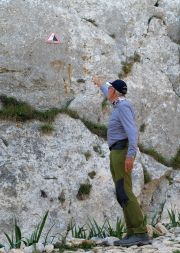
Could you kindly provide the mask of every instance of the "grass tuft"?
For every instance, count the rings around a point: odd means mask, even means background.
[[[110,36],[110,37],[114,39],[116,38],[116,34],[114,33],[108,35]]]
[[[176,154],[170,161],[170,165],[175,169],[180,169],[180,148],[179,148]]]
[[[59,196],[58,199],[62,205],[64,203],[66,199],[65,198],[65,193],[62,189],[62,191]]]
[[[101,107],[102,105],[102,109],[103,111],[104,107],[105,109],[108,104],[108,100],[109,99],[105,98],[104,99],[102,102]]]
[[[119,72],[118,76],[120,79],[123,78],[127,77],[129,73],[131,73],[133,65],[135,64],[133,63],[140,62],[141,58],[139,54],[136,52],[134,52],[134,55],[130,57],[129,58],[126,62],[122,62],[122,69],[120,73]]]
[[[146,184],[148,183],[151,182],[152,179],[146,168],[143,166],[144,182]]]
[[[96,172],[94,171],[92,171],[88,173],[88,176],[92,179],[94,179],[95,175],[96,177]]]
[[[75,80],[78,82],[76,83],[85,83],[86,82],[85,79],[80,78],[80,79]]]
[[[154,149],[150,149],[146,148],[141,144],[138,145],[141,152],[151,156],[157,161],[165,165],[166,166],[170,166],[169,162],[160,154],[156,151]]]
[[[92,186],[91,184],[87,183],[85,184],[81,184],[78,191],[77,196],[76,194],[77,199],[82,200],[83,200],[87,199],[90,193]]]
[[[145,128],[146,126],[144,122],[140,127],[139,130],[140,132],[144,132],[145,130]]]
[[[172,210],[168,210],[169,221],[170,222],[166,225],[168,229],[176,227],[179,227],[180,225],[180,212],[179,212],[176,210],[170,209]]]
[[[91,155],[90,151],[88,151],[84,153],[84,155],[86,159],[87,162],[90,158],[91,156]]]
[[[0,111],[0,119],[6,120],[19,121],[23,122],[34,119],[42,121],[52,122],[55,118],[59,111],[58,109],[54,108],[44,111],[39,111],[35,110],[32,106],[25,102],[19,101],[12,97],[8,97],[4,95],[1,95],[0,98],[1,103],[2,101],[3,107]]]
[[[43,134],[47,134],[52,133],[53,130],[54,132],[54,127],[50,124],[45,124],[41,126],[40,129]]]
[[[107,127],[104,125],[94,123],[84,119],[81,119],[82,121],[89,130],[93,133],[105,139],[107,138]]]

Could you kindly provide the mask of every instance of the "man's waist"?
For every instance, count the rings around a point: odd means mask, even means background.
[[[127,138],[125,139],[116,141],[116,142],[112,144],[109,148],[109,150],[117,150],[125,148],[128,146],[128,139]]]

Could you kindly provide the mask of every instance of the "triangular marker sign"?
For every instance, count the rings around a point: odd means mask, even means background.
[[[47,41],[49,43],[59,44],[60,42],[60,41],[58,37],[55,33],[52,33],[49,37]]]
[[[58,41],[58,40],[55,35],[53,38],[53,41]]]

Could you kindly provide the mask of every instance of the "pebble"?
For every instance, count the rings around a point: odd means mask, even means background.
[[[174,241],[165,240],[164,239],[162,243],[168,246],[170,246],[174,244]]]
[[[28,246],[23,249],[24,253],[32,253],[33,251],[33,246]]]
[[[175,236],[174,240],[180,242],[180,236],[176,237]]]
[[[46,245],[45,248],[46,253],[51,253],[53,251],[54,247],[54,245],[50,244],[48,245]]]
[[[12,250],[8,251],[8,253],[25,253],[20,249],[10,249]]]
[[[4,247],[2,248],[0,248],[0,253],[6,253],[6,251]]]
[[[157,223],[155,227],[161,234],[167,234],[168,232],[168,231],[165,226],[160,223]]]

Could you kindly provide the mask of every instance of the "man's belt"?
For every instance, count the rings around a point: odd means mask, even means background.
[[[128,143],[128,139],[122,139],[124,140],[120,140],[116,142],[109,147],[109,150],[116,150],[125,149],[123,148],[127,147]]]

